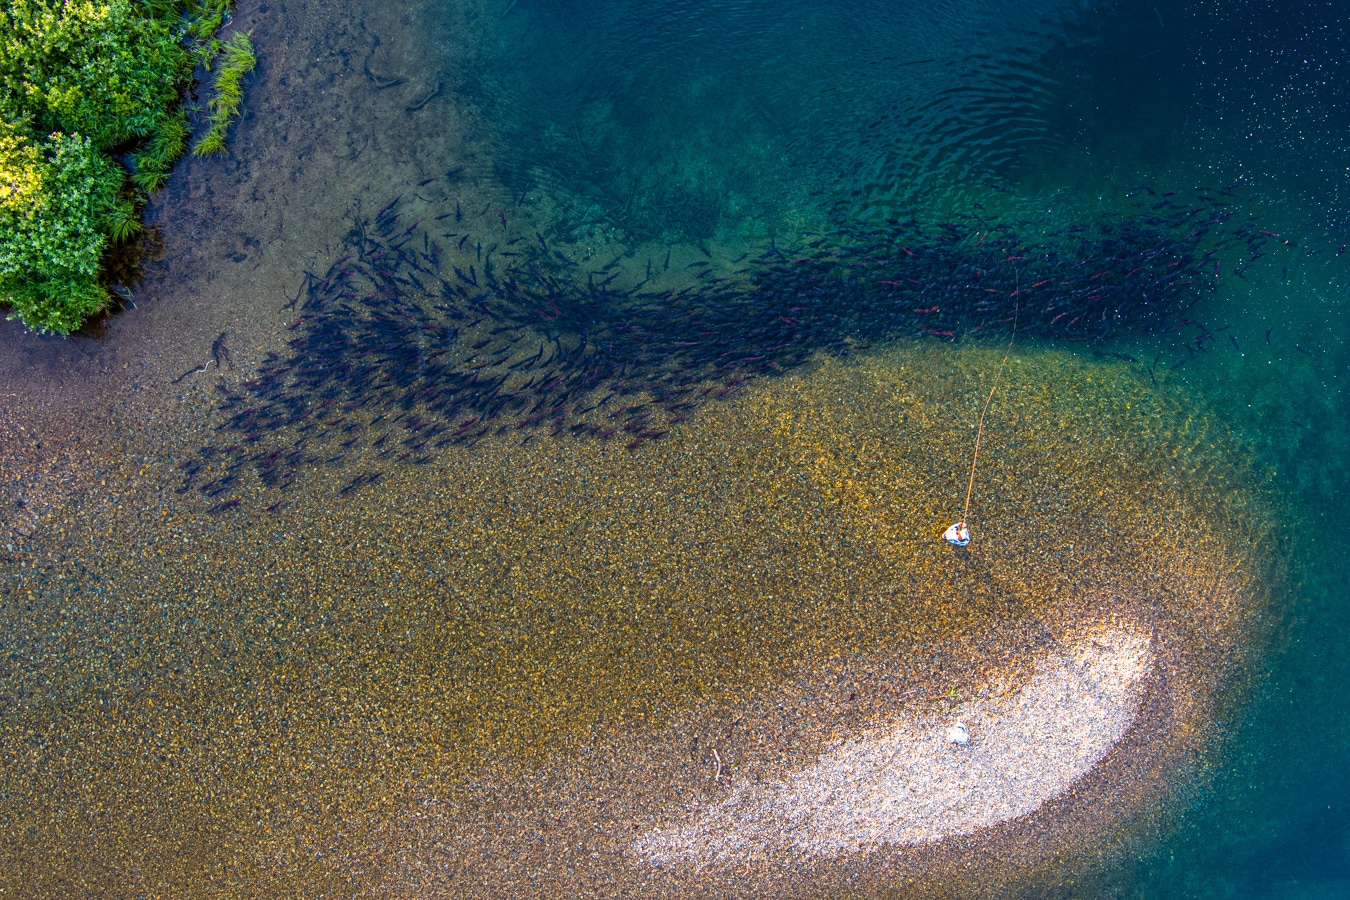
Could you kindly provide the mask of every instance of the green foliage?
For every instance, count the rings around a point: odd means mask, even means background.
[[[193,58],[194,64],[203,68],[208,71],[212,70],[216,59],[222,51],[222,43],[217,39],[213,38],[196,46],[193,52]]]
[[[223,49],[221,42],[213,36],[221,29],[233,0],[194,0],[188,4],[187,17],[187,33],[196,45],[193,51],[194,63],[208,71],[212,70],[215,61]]]
[[[231,120],[237,114],[242,101],[242,80],[257,64],[248,32],[237,32],[224,44],[223,59],[214,94],[208,104],[210,111],[210,126],[193,150],[198,157],[225,150],[224,140]]]
[[[135,205],[128,200],[121,200],[117,204],[109,226],[109,235],[114,242],[123,242],[128,240],[142,229],[142,223]]]
[[[185,5],[188,19],[187,33],[200,42],[206,42],[220,30],[232,4],[232,0],[193,0]]]
[[[100,280],[100,263],[108,241],[128,241],[141,227],[138,204],[164,184],[175,161],[187,150],[190,134],[180,103],[197,61],[208,67],[223,47],[215,38],[231,8],[232,0],[0,0],[0,303],[34,329],[67,333],[107,305],[110,296]],[[240,80],[254,63],[247,35],[225,45],[219,104],[213,100],[210,139],[223,148],[224,132],[241,99]],[[132,173],[113,161],[112,154],[128,151]]]
[[[131,176],[134,183],[147,195],[157,190],[167,181],[168,173],[175,161],[182,156],[186,149],[190,131],[184,113],[180,110],[177,114],[164,116],[159,122],[152,137],[141,150],[134,155],[135,173]]]
[[[107,304],[109,295],[98,279],[101,258],[108,235],[134,213],[121,195],[125,175],[115,163],[98,152],[91,139],[54,133],[37,145],[8,123],[0,122],[0,204],[0,291],[19,318],[36,330],[68,333]]]
[[[163,20],[147,18],[139,5],[127,0],[9,0],[0,16],[0,117],[11,123],[27,126],[39,135],[56,131],[88,137],[99,150],[106,150],[152,131],[158,117],[176,101],[189,60]]]

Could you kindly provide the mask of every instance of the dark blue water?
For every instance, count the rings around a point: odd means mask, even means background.
[[[1177,828],[1110,878],[1120,896],[1270,897],[1350,896],[1350,738],[1342,711],[1350,677],[1345,646],[1347,568],[1340,553],[1350,448],[1350,402],[1345,395],[1350,177],[1350,6],[1334,2],[1057,2],[579,3],[520,0],[486,16],[477,35],[482,63],[465,74],[461,95],[481,112],[495,172],[523,204],[573,238],[622,247],[696,243],[725,248],[807,230],[835,212],[865,219],[990,211],[1033,227],[1090,221],[1145,183],[1158,191],[1230,186],[1277,239],[1270,253],[1225,278],[1199,313],[1232,329],[1233,339],[1180,372],[1247,432],[1274,472],[1275,488],[1290,499],[1298,585],[1267,661],[1232,719]],[[1156,337],[1128,344],[1146,356],[1178,349]]]

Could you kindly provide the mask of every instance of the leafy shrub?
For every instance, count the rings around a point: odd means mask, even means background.
[[[108,304],[109,294],[100,281],[100,262],[108,240],[127,240],[140,226],[137,204],[163,184],[172,165],[187,149],[190,129],[178,104],[197,60],[208,63],[220,46],[213,36],[227,16],[231,0],[0,0],[0,303],[34,329],[67,333]],[[112,154],[129,150],[134,174],[113,161]],[[232,81],[233,99],[224,121],[237,111],[240,73]],[[216,139],[223,145],[224,125]]]
[[[26,125],[39,135],[59,131],[89,138],[97,149],[107,151],[128,140],[152,133],[157,121],[176,100],[185,77],[190,75],[188,54],[173,37],[166,21],[146,16],[143,8],[132,0],[8,0],[0,18],[0,112],[8,122]]]
[[[135,214],[130,201],[121,197],[125,173],[107,157],[99,153],[89,138],[54,133],[39,144],[28,139],[9,124],[0,122],[0,292],[23,321],[34,329],[67,333],[106,305],[109,295],[98,279],[100,263],[107,235]]]

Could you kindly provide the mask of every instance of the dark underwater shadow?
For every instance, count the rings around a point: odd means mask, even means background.
[[[285,353],[272,353],[238,390],[220,384],[221,437],[183,465],[183,491],[198,488],[222,510],[233,507],[244,474],[252,470],[265,486],[285,491],[313,465],[337,467],[349,476],[342,494],[379,480],[388,463],[426,464],[443,451],[510,434],[527,444],[538,432],[641,446],[757,380],[791,372],[821,355],[848,355],[888,341],[913,337],[949,341],[1006,336],[1088,345],[1128,333],[1161,333],[1192,322],[1182,315],[1216,288],[1219,251],[1243,243],[1251,253],[1264,238],[1234,211],[1235,194],[1201,189],[1186,198],[1161,197],[1142,187],[1140,213],[1030,238],[1016,225],[975,217],[933,224],[892,219],[880,225],[844,220],[792,247],[770,246],[729,266],[714,266],[711,254],[671,271],[671,255],[641,259],[625,254],[599,267],[570,258],[530,225],[493,203],[468,211],[458,198],[459,170],[420,183],[413,199],[397,198],[369,219],[357,217],[327,272],[308,273],[289,305],[296,314]]]

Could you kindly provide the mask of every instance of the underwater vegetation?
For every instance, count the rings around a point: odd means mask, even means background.
[[[162,186],[172,165],[186,150],[190,128],[180,105],[195,68],[223,51],[227,57],[220,81],[232,93],[213,106],[212,137],[237,112],[239,80],[246,71],[247,36],[222,46],[213,37],[228,16],[231,0],[14,0],[0,9],[0,302],[31,329],[67,334],[110,304],[111,295],[102,272],[102,259],[109,242],[128,241],[140,228],[139,209],[147,195]]]
[[[1134,214],[1028,239],[1023,226],[974,217],[939,223],[891,220],[879,226],[840,218],[828,232],[805,234],[799,247],[772,246],[722,276],[708,259],[670,274],[670,254],[588,269],[491,204],[475,215],[455,204],[439,214],[434,207],[407,224],[398,199],[370,219],[358,218],[326,274],[309,273],[291,305],[298,309],[287,354],[270,354],[240,392],[220,383],[223,440],[182,465],[185,491],[195,487],[216,501],[216,511],[235,508],[242,470],[253,469],[264,486],[286,489],[308,465],[325,464],[353,472],[344,494],[378,480],[380,460],[426,464],[438,450],[514,433],[526,444],[538,430],[641,447],[687,421],[704,404],[727,398],[751,382],[795,370],[819,355],[843,356],[895,338],[957,339],[1008,334],[1015,320],[1018,335],[1087,344],[1131,331],[1163,332],[1191,323],[1181,315],[1214,290],[1219,274],[1218,253],[1241,242],[1254,254],[1259,231],[1251,221],[1239,222],[1230,202],[1200,188],[1194,198],[1164,200]],[[682,286],[655,288],[678,275]]]
[[[237,32],[221,47],[222,60],[213,95],[208,104],[210,112],[209,127],[194,149],[194,154],[201,156],[224,151],[226,134],[231,120],[239,114],[239,108],[242,103],[242,79],[257,65],[249,34],[244,32]]]

